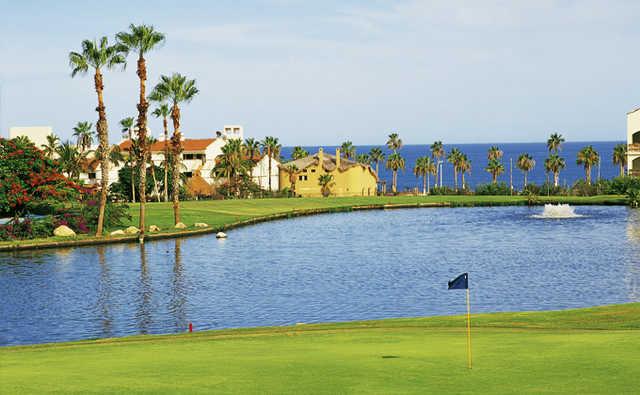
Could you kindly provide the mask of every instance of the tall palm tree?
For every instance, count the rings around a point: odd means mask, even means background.
[[[547,141],[547,147],[549,151],[556,154],[561,150],[561,146],[565,141],[564,137],[561,134],[557,133],[552,133]]]
[[[77,141],[77,147],[83,152],[90,148],[93,142],[93,137],[94,133],[92,130],[93,124],[90,122],[83,121],[85,122],[78,122],[73,129],[73,135]]]
[[[321,188],[322,194],[323,196],[328,197],[331,193],[330,189],[333,182],[334,177],[332,174],[327,173],[320,175],[318,178],[318,183]]]
[[[591,171],[592,167],[600,162],[600,157],[597,151],[593,147],[592,145],[589,145],[578,151],[576,163],[579,165],[583,165],[585,169],[585,176],[587,184],[591,185]]]
[[[625,172],[625,168],[627,164],[627,145],[622,143],[621,144],[617,144],[614,148],[612,157],[613,163],[619,165],[620,169],[620,177],[624,176]]]
[[[263,150],[263,154],[266,154],[268,157],[268,185],[269,191],[272,191],[272,175],[272,158],[280,156],[281,146],[279,142],[278,138],[270,136],[266,136],[262,142],[260,143]]]
[[[454,147],[450,151],[447,156],[447,161],[453,165],[454,175],[454,186],[457,191],[458,188],[458,176],[459,166],[460,160],[462,153],[459,149]]]
[[[505,169],[503,164],[497,159],[490,159],[485,170],[491,174],[492,176],[492,180],[493,184],[496,184],[497,182],[498,177],[502,174],[503,174]]]
[[[422,194],[425,195],[430,193],[430,175],[435,173],[435,165],[431,157],[427,156],[417,157],[414,167],[413,171],[416,176],[423,178],[423,188]]]
[[[296,193],[295,185],[297,180],[299,169],[295,164],[291,163],[285,166],[285,170],[286,170],[289,176],[289,180],[291,185],[291,191],[293,196],[295,197]]]
[[[503,151],[498,148],[500,147],[495,146],[491,146],[488,151],[487,155],[487,159],[490,161],[493,159],[500,160],[503,156]]]
[[[385,157],[385,155],[383,151],[379,148],[375,147],[370,150],[369,156],[371,160],[371,163],[375,163],[376,167],[376,175],[380,176],[379,175],[379,163],[384,161]]]
[[[108,156],[109,146],[107,117],[103,96],[104,86],[102,69],[112,69],[118,66],[126,64],[123,47],[119,44],[109,45],[107,37],[103,37],[98,41],[84,40],[81,45],[81,52],[69,52],[69,63],[72,70],[71,74],[72,78],[79,74],[83,75],[87,73],[90,67],[94,72],[94,86],[97,94],[98,104],[96,108],[98,119],[96,126],[99,142],[98,156],[101,168],[101,187],[99,211],[96,236],[102,236],[103,230],[105,209],[108,197],[109,175],[109,163]]]
[[[523,153],[519,155],[516,165],[524,174],[524,188],[526,188],[528,184],[528,173],[535,167],[536,163],[532,156],[527,153]]]
[[[68,178],[78,180],[82,167],[83,162],[86,161],[89,152],[85,151],[80,151],[76,145],[68,141],[65,141],[58,147],[57,152],[59,159],[60,167],[63,173],[65,173]]]
[[[122,119],[119,123],[121,127],[121,132],[126,135],[130,143],[129,147],[125,149],[128,151],[127,160],[130,170],[131,194],[131,199],[132,203],[136,202],[135,184],[134,177],[134,168],[135,164],[134,145],[133,130],[135,121],[133,117],[129,117]]]
[[[109,160],[110,162],[114,167],[118,167],[125,159],[122,153],[119,145],[114,145],[111,146],[111,147],[109,155]]]
[[[163,143],[164,147],[163,151],[164,161],[164,176],[163,191],[164,201],[168,203],[168,183],[169,161],[169,147],[168,124],[168,118],[171,113],[169,107],[166,103],[161,102],[157,108],[155,108],[152,114],[157,118],[162,117],[163,123],[163,130],[164,136]],[[150,95],[150,100],[154,101],[154,97]]]
[[[465,177],[466,174],[471,172],[472,167],[471,166],[471,162],[467,155],[463,153],[459,156],[458,164],[458,168],[461,174],[461,180],[462,188],[463,190],[467,188]]]
[[[371,163],[371,159],[369,155],[365,153],[361,154],[358,154],[356,157],[356,162],[365,165],[370,165]]]
[[[353,159],[355,155],[355,148],[351,141],[346,141],[342,143],[341,148],[340,146],[342,156],[346,159]]]
[[[147,71],[145,54],[159,47],[165,40],[165,35],[155,30],[153,26],[145,25],[138,25],[130,24],[129,31],[121,32],[116,35],[117,41],[126,49],[127,53],[134,52],[138,54],[137,65],[137,75],[139,78],[139,101],[137,105],[138,112],[137,125],[137,135],[140,146],[140,151],[137,158],[140,165],[139,174],[139,230],[140,228],[139,239],[141,243],[144,239],[145,225],[146,181],[146,166],[148,153],[147,138],[147,113],[149,104],[146,95],[146,89]]]
[[[296,146],[293,150],[291,156],[293,160],[295,160],[303,158],[308,156],[309,155],[307,151],[303,148],[300,146]]]
[[[545,171],[554,173],[554,185],[556,188],[559,184],[559,177],[560,171],[566,167],[566,161],[556,153],[552,153],[545,161]]]
[[[253,161],[255,157],[259,155],[260,153],[260,142],[256,140],[253,138],[248,138],[244,140],[243,147],[242,147],[244,152],[248,158],[249,160]]]
[[[248,174],[251,169],[251,161],[246,159],[242,147],[242,141],[238,139],[230,139],[222,148],[222,154],[217,158],[217,162],[211,174],[218,179],[223,178],[227,179],[229,183],[236,191],[236,196],[240,196],[240,178]]]
[[[57,153],[58,148],[60,144],[60,139],[54,134],[50,134],[46,136],[46,144],[42,145],[41,147],[46,157],[50,158],[48,159],[53,159],[55,154]]]
[[[386,168],[392,170],[393,173],[392,178],[392,192],[395,193],[397,192],[397,174],[399,170],[405,170],[405,160],[398,152],[394,152],[387,157]]]
[[[400,150],[403,145],[403,143],[398,134],[399,133],[393,133],[389,134],[388,139],[386,143],[387,147],[394,152]]]
[[[172,153],[171,151],[172,167],[172,181],[173,199],[174,221],[177,224],[180,220],[179,200],[180,162],[180,157],[182,150],[180,123],[181,114],[179,104],[191,102],[198,93],[195,80],[188,80],[185,76],[175,73],[171,76],[161,76],[160,81],[155,87],[151,95],[155,100],[163,102],[167,101],[171,103],[171,114],[174,130],[171,139]]]
[[[442,141],[435,141],[434,143],[430,145],[430,149],[431,155],[436,165],[435,184],[436,188],[438,185],[438,178],[439,170],[437,164],[438,161],[445,156],[445,152],[444,147]]]

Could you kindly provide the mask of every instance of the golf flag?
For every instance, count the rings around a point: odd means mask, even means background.
[[[468,273],[463,273],[454,279],[448,282],[448,289],[451,290],[461,289],[466,290],[467,319],[467,340],[468,362],[468,368],[471,369],[472,367],[471,335],[470,324],[470,297],[469,288]]]

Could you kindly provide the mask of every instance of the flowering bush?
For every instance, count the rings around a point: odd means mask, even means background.
[[[50,218],[34,221],[28,218],[22,220],[14,219],[8,223],[0,226],[0,240],[7,241],[7,240],[28,239],[43,237],[49,237],[54,229],[54,225]]]

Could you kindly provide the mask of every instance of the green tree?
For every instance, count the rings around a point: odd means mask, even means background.
[[[117,33],[116,37],[119,43],[125,48],[127,53],[134,52],[138,54],[137,65],[137,75],[139,79],[139,101],[137,105],[138,112],[137,127],[137,135],[140,147],[137,160],[140,165],[139,182],[139,241],[143,242],[145,231],[146,178],[146,165],[148,156],[147,135],[147,113],[149,104],[146,95],[146,91],[147,69],[145,55],[152,50],[159,47],[165,40],[165,35],[155,30],[153,26],[130,24],[129,31]]]
[[[355,154],[355,148],[351,141],[347,141],[343,142],[340,148],[342,156],[346,159],[350,159],[354,158]]]
[[[557,154],[561,149],[561,146],[565,141],[564,137],[561,134],[557,133],[552,133],[547,141],[547,147],[549,151],[549,152]]]
[[[163,193],[164,201],[168,202],[169,197],[168,190],[168,186],[169,162],[169,141],[168,122],[168,118],[171,113],[169,107],[166,103],[161,102],[158,107],[154,109],[152,115],[157,118],[162,118],[163,124],[163,131],[164,135],[163,144],[163,159],[164,174]],[[152,96],[150,96],[149,100],[154,101]]]
[[[261,141],[261,146],[263,150],[263,154],[266,154],[268,157],[268,186],[270,193],[272,190],[272,184],[271,180],[272,168],[272,158],[276,157],[277,159],[280,155],[280,152],[282,147],[279,143],[278,138],[270,136],[266,136],[262,142]]]
[[[126,149],[127,153],[127,165],[132,169],[136,166],[135,163],[134,145],[133,130],[135,121],[133,117],[128,117],[120,120],[121,132],[128,137],[130,144]],[[135,188],[131,188],[131,200],[134,204],[136,201],[136,195]],[[134,173],[132,170],[130,173],[131,181],[131,185],[135,185],[134,182]]]
[[[394,152],[395,152],[401,149],[403,145],[403,143],[398,134],[399,133],[393,133],[389,134],[388,139],[386,143],[387,147]]]
[[[592,145],[589,145],[578,151],[576,163],[579,165],[583,165],[585,170],[585,177],[587,184],[591,185],[591,173],[592,167],[600,162],[600,157],[597,151],[593,147]]]
[[[458,168],[461,174],[461,180],[462,188],[463,190],[467,188],[465,177],[466,174],[471,172],[471,162],[469,158],[468,158],[466,154],[462,153],[459,158],[458,163]]]
[[[256,140],[253,138],[246,138],[243,144],[243,151],[249,160],[253,161],[256,156],[260,155],[260,142]]]
[[[229,183],[229,184],[235,191],[236,196],[240,196],[240,181],[242,177],[247,175],[251,170],[251,161],[244,157],[242,141],[238,139],[230,139],[222,148],[222,153],[216,160],[216,164],[212,172],[212,176],[217,179],[225,178]]]
[[[92,131],[93,123],[84,121],[86,122],[78,122],[73,129],[73,135],[77,141],[77,147],[83,152],[89,149],[93,142],[94,131]]]
[[[326,173],[321,175],[318,178],[318,183],[321,188],[322,196],[326,197],[330,196],[331,192],[331,187],[333,184],[334,176],[331,174]]]
[[[81,45],[81,52],[69,52],[69,63],[72,70],[71,74],[72,78],[79,74],[86,74],[90,68],[94,71],[94,85],[98,100],[98,105],[95,109],[98,113],[98,121],[96,125],[96,130],[98,135],[99,145],[97,156],[100,161],[101,175],[100,202],[96,232],[96,236],[102,236],[104,220],[104,214],[108,196],[109,178],[109,167],[108,152],[109,148],[108,127],[106,112],[103,96],[104,86],[102,69],[112,69],[118,66],[126,64],[124,53],[125,49],[119,44],[109,45],[107,37],[103,37],[98,41],[84,40]]]
[[[547,173],[552,172],[554,176],[554,186],[557,187],[559,186],[559,177],[560,171],[566,167],[566,161],[556,153],[552,153],[545,161],[545,170]]]
[[[488,161],[494,160],[492,159],[498,160],[502,159],[503,155],[503,151],[498,148],[500,147],[494,146],[493,146],[489,148],[487,156]]]
[[[434,163],[436,167],[435,182],[436,188],[438,185],[438,179],[439,171],[438,162],[445,156],[445,152],[444,147],[442,141],[436,141],[430,145],[430,150]]]
[[[505,169],[503,164],[497,159],[491,159],[490,161],[489,159],[487,166],[485,170],[491,174],[492,176],[492,180],[493,184],[497,184],[497,180],[500,175],[503,174]]]
[[[523,153],[519,155],[516,165],[524,174],[524,188],[526,188],[528,184],[528,173],[535,167],[536,163],[532,156],[527,153]]]
[[[295,146],[292,152],[291,157],[294,161],[295,160],[307,157],[309,155],[307,151],[303,148],[300,146]]]
[[[376,167],[376,174],[379,178],[379,163],[383,162],[385,158],[385,154],[384,153],[380,148],[376,147],[375,147],[370,150],[369,156],[371,161],[371,163],[375,163]]]
[[[395,193],[397,192],[397,174],[399,170],[405,170],[405,160],[398,152],[394,152],[387,157],[386,168],[392,170],[393,173],[392,178],[392,192]]]
[[[59,146],[57,151],[59,164],[62,171],[69,178],[73,180],[78,181],[81,172],[83,163],[87,160],[88,151],[80,151],[76,145],[68,141],[66,141]]]
[[[293,196],[295,197],[296,195],[296,183],[299,171],[299,169],[295,164],[291,163],[285,166],[285,171],[288,173],[289,179],[291,186],[291,191]]]
[[[180,105],[184,103],[190,103],[199,92],[195,80],[189,80],[184,76],[175,72],[172,76],[161,76],[160,81],[153,90],[151,96],[156,101],[163,102],[167,101],[171,103],[171,114],[174,130],[171,138],[172,180],[174,220],[176,224],[180,221],[179,196],[180,170],[180,156],[182,152],[180,125],[181,114]]]
[[[613,150],[613,154],[612,159],[613,163],[619,165],[620,169],[620,177],[624,176],[625,172],[625,168],[627,164],[627,145],[622,143],[616,145]]]
[[[49,159],[53,159],[55,154],[57,153],[58,148],[60,144],[60,138],[54,134],[50,134],[46,136],[46,144],[42,145],[41,147],[45,155]]]
[[[358,154],[356,158],[356,162],[365,165],[370,165],[371,163],[371,159],[369,155],[365,153],[361,154]]]
[[[431,157],[427,156],[417,157],[413,170],[414,174],[418,177],[422,177],[422,194],[425,195],[430,193],[430,175],[435,173],[435,165]]]
[[[454,147],[450,150],[450,151],[447,156],[447,161],[453,165],[454,175],[454,186],[457,191],[458,188],[458,179],[459,165],[462,154],[462,153],[458,148]]]

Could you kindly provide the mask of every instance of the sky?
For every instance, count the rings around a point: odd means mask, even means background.
[[[10,126],[50,125],[63,139],[71,136],[73,126],[80,121],[96,121],[96,97],[91,76],[71,78],[67,53],[79,50],[81,40],[113,36],[131,23],[152,25],[167,35],[165,46],[147,55],[150,87],[156,83],[160,75],[178,72],[196,80],[201,93],[182,109],[182,131],[191,138],[211,137],[226,124],[242,124],[247,137],[278,136],[283,145],[334,145],[350,139],[355,145],[382,144],[390,132],[398,132],[406,144],[426,144],[439,139],[446,143],[543,142],[551,132],[560,132],[570,141],[624,140],[627,112],[640,106],[640,53],[640,1],[546,0],[518,1],[465,0],[455,1],[305,1],[285,0],[225,1],[111,1],[107,2],[0,0],[0,129],[5,137]],[[133,55],[126,70],[105,73],[105,99],[112,142],[120,141],[119,119],[136,114],[137,84]],[[152,118],[149,124],[153,134],[160,135],[161,122]]]

